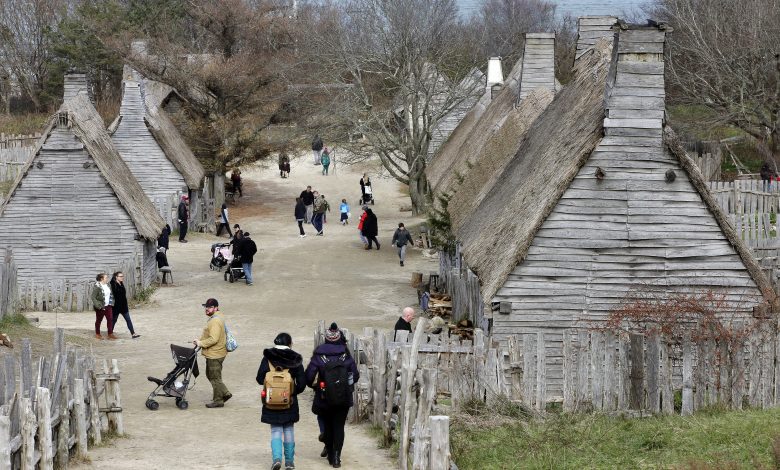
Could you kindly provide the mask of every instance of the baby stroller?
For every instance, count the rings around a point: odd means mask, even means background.
[[[232,283],[239,279],[245,278],[245,275],[241,261],[239,256],[235,256],[230,262],[225,272],[224,276],[224,280]]]
[[[184,410],[188,408],[188,403],[185,398],[188,387],[190,376],[198,377],[199,373],[197,361],[197,353],[200,349],[199,347],[191,348],[171,344],[170,346],[173,359],[175,363],[175,367],[163,380],[150,376],[146,378],[150,381],[158,385],[150,394],[145,404],[149,410],[158,410],[159,404],[154,398],[159,396],[175,398],[176,405],[179,409]]]
[[[210,270],[217,271],[221,271],[222,268],[229,264],[232,256],[230,249],[229,243],[222,243],[220,244],[214,244],[212,251],[212,258],[209,266]]]
[[[359,205],[363,205],[370,202],[373,206],[375,202],[373,196],[372,188],[370,182],[364,186],[364,193],[361,197],[359,201]]]

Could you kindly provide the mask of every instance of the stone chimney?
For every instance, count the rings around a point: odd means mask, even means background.
[[[535,88],[546,87],[553,91],[556,89],[555,72],[555,33],[527,33],[525,36],[525,43],[521,78],[520,83],[519,100],[526,98]]]
[[[74,72],[70,71],[64,77],[64,87],[63,100],[65,101],[74,97],[79,94],[83,94],[91,98],[91,94],[89,88],[86,74]]]
[[[614,37],[614,32],[612,28],[618,21],[617,17],[611,16],[586,16],[578,18],[578,33],[575,60],[579,58],[584,52],[592,47],[598,39],[605,37]]]
[[[605,135],[637,139],[643,147],[662,147],[662,136],[665,113],[664,50],[666,26],[652,23],[648,26],[627,25],[623,24],[615,28],[618,32],[616,61],[608,81],[604,125]]]

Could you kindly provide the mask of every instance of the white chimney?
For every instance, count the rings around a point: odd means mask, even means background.
[[[136,40],[131,43],[131,49],[133,53],[143,57],[147,55],[148,49],[148,44],[146,40]]]
[[[490,87],[495,84],[500,84],[504,82],[504,77],[502,69],[502,57],[491,57],[488,62],[487,77],[487,86]]]

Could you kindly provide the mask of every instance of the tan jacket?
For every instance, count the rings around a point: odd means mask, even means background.
[[[224,320],[221,312],[215,312],[208,321],[199,340],[202,348],[202,355],[208,359],[217,359],[226,357],[227,353],[226,346],[226,337]]]

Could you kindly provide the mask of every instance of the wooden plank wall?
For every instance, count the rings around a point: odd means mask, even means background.
[[[5,354],[0,365],[0,469],[36,469],[67,468],[69,461],[74,458],[83,462],[91,445],[101,445],[104,433],[111,431],[119,436],[124,435],[122,415],[119,366],[117,360],[102,361],[80,348],[65,344],[63,329],[56,329],[54,336],[54,353],[34,359],[29,339],[21,339],[21,354],[18,360],[11,354]]]
[[[535,89],[541,87],[546,87],[553,91],[556,89],[555,68],[555,33],[527,33],[525,36],[524,54],[522,59],[523,63],[520,83],[519,98],[521,100],[525,98]]]
[[[135,239],[137,232],[131,219],[116,197],[95,163],[82,144],[65,126],[54,129],[0,217],[0,246],[12,248],[17,266],[20,287],[32,282],[38,284],[52,281],[78,283],[93,281],[96,274],[107,267],[117,266],[125,260],[133,260],[144,254],[138,252]]]
[[[618,18],[611,16],[587,16],[578,18],[578,34],[576,50],[576,58],[578,58],[586,51],[591,48],[601,37],[611,37],[615,34],[611,27],[616,24]]]
[[[138,82],[126,79],[123,83],[123,96],[120,112],[121,120],[117,129],[112,138],[119,153],[150,199],[154,202],[160,197],[165,200],[175,194],[188,191],[183,177],[164,153],[146,126],[144,119],[145,113],[145,107],[142,95],[142,89]]]

